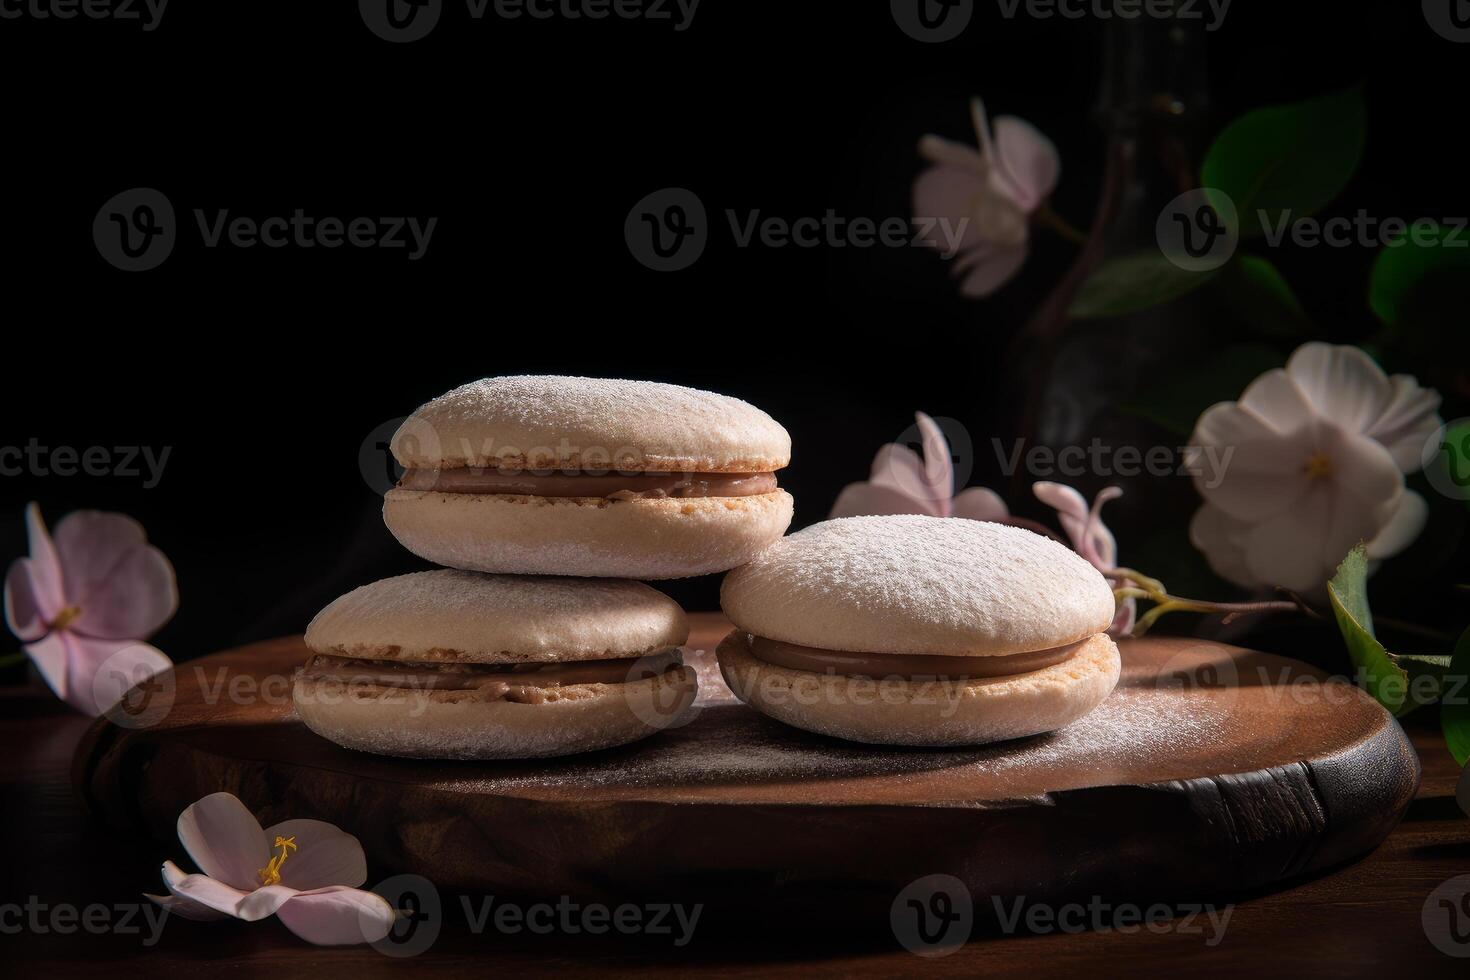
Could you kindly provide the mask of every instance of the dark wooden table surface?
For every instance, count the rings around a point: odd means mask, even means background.
[[[688,944],[676,947],[671,936],[471,931],[458,898],[446,897],[444,926],[432,947],[402,964],[369,947],[317,948],[301,943],[277,921],[196,923],[170,918],[155,937],[137,906],[143,891],[160,891],[159,864],[169,858],[190,866],[179,844],[123,838],[91,821],[74,799],[69,770],[73,749],[90,721],[69,711],[34,681],[0,690],[0,946],[6,961],[44,967],[50,975],[197,974],[202,970],[233,976],[370,976],[404,969],[456,975],[585,972],[635,974],[701,971],[723,975],[822,973],[869,976],[914,972],[1014,975],[1092,972],[1184,972],[1208,975],[1376,976],[1396,972],[1419,976],[1465,975],[1470,960],[1446,956],[1426,935],[1423,914],[1431,892],[1449,878],[1470,874],[1470,824],[1452,798],[1459,771],[1441,743],[1433,718],[1410,719],[1406,726],[1423,761],[1423,783],[1404,820],[1380,848],[1360,862],[1268,894],[1221,896],[1214,902],[1232,907],[1222,932],[1203,917],[1167,919],[1139,929],[1008,935],[987,930],[944,958],[920,958],[901,948],[888,930],[831,923],[762,920],[755,908],[750,921],[732,925],[701,923]],[[1460,916],[1460,928],[1470,931],[1469,913]],[[1458,951],[1470,957],[1470,934]]]

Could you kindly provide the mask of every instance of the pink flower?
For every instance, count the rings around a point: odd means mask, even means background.
[[[955,494],[951,452],[942,430],[928,415],[915,413],[924,449],[923,458],[902,444],[887,444],[880,449],[873,462],[870,481],[847,485],[840,493],[828,519],[866,515],[921,514],[940,517],[956,517],[1008,523],[1051,534],[1050,530],[1033,522],[1012,517],[1004,500],[991,489],[976,487]],[[1058,511],[1058,518],[1074,549],[1104,574],[1117,569],[1117,545],[1114,537],[1099,516],[1103,505],[1123,493],[1114,486],[1100,491],[1090,508],[1080,493],[1071,487],[1051,482],[1036,482],[1032,490],[1040,501]],[[1136,602],[1130,598],[1121,603],[1110,632],[1121,635],[1132,629],[1136,614]]]
[[[867,515],[919,514],[940,517],[964,517],[979,520],[1004,521],[1008,516],[1006,505],[997,494],[987,488],[970,488],[955,495],[952,459],[948,444],[938,425],[926,414],[919,412],[916,417],[922,440],[923,458],[905,445],[885,444],[875,456],[869,481],[850,484],[841,491],[829,516],[833,518]]]
[[[175,613],[178,602],[174,572],[167,558],[147,541],[143,527],[125,515],[92,511],[73,511],[58,524],[54,540],[49,534],[35,502],[26,509],[30,556],[13,561],[3,586],[6,621],[54,693],[78,710],[94,717],[109,708],[131,687],[172,666],[170,659],[141,640],[152,634]]]
[[[1060,160],[1054,144],[1030,123],[1015,117],[1004,116],[996,118],[993,137],[982,102],[977,97],[970,103],[979,149],[930,135],[920,140],[919,153],[934,164],[920,175],[914,186],[914,211],[918,220],[950,219],[962,230],[954,272],[961,279],[961,294],[976,298],[991,294],[1016,274],[1028,254],[1030,218],[1054,189],[1060,172]]]
[[[1033,492],[1039,501],[1057,510],[1059,521],[1076,551],[1101,572],[1110,573],[1117,569],[1117,547],[1115,537],[1101,520],[1101,508],[1107,502],[1123,495],[1119,487],[1107,487],[1098,493],[1090,508],[1080,492],[1063,484],[1041,481],[1033,484]],[[1129,598],[1121,601],[1109,632],[1118,635],[1127,634],[1133,627],[1136,616],[1136,599]]]
[[[183,811],[177,824],[180,841],[204,873],[187,875],[170,860],[161,867],[170,896],[146,895],[151,901],[184,918],[203,921],[232,917],[252,922],[275,914],[297,936],[317,945],[336,945],[378,941],[389,933],[397,914],[381,896],[358,888],[367,878],[365,855],[358,840],[329,823],[307,819],[288,820],[264,829],[237,797],[223,791],[203,798]]]

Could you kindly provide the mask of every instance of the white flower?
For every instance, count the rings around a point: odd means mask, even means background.
[[[1422,447],[1440,425],[1438,395],[1404,374],[1388,377],[1366,353],[1356,347],[1309,343],[1294,352],[1285,369],[1271,370],[1252,383],[1237,402],[1220,403],[1202,413],[1190,441],[1194,457],[1212,447],[1226,460],[1221,479],[1212,487],[1196,469],[1196,484],[1205,502],[1191,523],[1191,539],[1219,575],[1246,588],[1279,586],[1320,597],[1336,566],[1359,541],[1366,542],[1370,559],[1384,559],[1406,548],[1422,531],[1427,507],[1421,496],[1405,488],[1403,473],[1419,469]]]

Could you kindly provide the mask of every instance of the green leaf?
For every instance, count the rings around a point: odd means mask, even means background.
[[[1287,211],[1294,218],[1312,214],[1334,199],[1348,183],[1361,160],[1365,138],[1365,110],[1360,86],[1307,101],[1253,111],[1234,121],[1219,135],[1207,153],[1201,172],[1202,187],[1227,193],[1238,211],[1242,238],[1262,234],[1268,225],[1278,225]]]
[[[1443,699],[1441,703],[1441,722],[1447,745],[1458,764],[1464,767],[1470,759],[1470,628],[1466,629],[1457,642],[1443,681]]]
[[[1197,360],[1159,374],[1158,379],[1139,393],[1135,400],[1122,406],[1122,411],[1148,420],[1175,434],[1188,437],[1202,412],[1217,402],[1237,399],[1249,384],[1265,372],[1283,365],[1285,358],[1272,348],[1257,344],[1238,344],[1219,350],[1217,356]]]
[[[1079,288],[1068,311],[1070,316],[1081,319],[1117,316],[1169,302],[1202,286],[1216,275],[1219,270],[1191,271],[1180,268],[1155,249],[1106,260],[1095,268]]]
[[[1253,331],[1258,335],[1285,341],[1300,342],[1315,335],[1315,328],[1289,285],[1269,260],[1253,255],[1239,254],[1211,285],[1212,292],[1219,297],[1223,308],[1244,328]]]
[[[1328,592],[1336,619],[1351,658],[1366,689],[1377,701],[1395,715],[1402,714],[1418,705],[1406,703],[1409,686],[1409,676],[1375,637],[1366,591],[1367,563],[1364,545],[1359,544],[1345,558],[1328,584]]]
[[[1411,228],[1384,245],[1376,258],[1370,275],[1369,304],[1376,315],[1387,324],[1397,324],[1404,316],[1410,294],[1429,277],[1441,271],[1470,268],[1470,232],[1463,228],[1447,228],[1436,223],[1427,221],[1417,223]],[[1462,295],[1470,291],[1461,289]]]
[[[25,661],[27,657],[24,651],[16,651],[8,654],[0,655],[0,669],[5,669]]]

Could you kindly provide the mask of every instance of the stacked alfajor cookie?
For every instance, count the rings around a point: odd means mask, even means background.
[[[1065,545],[1025,529],[968,519],[919,516],[850,517],[819,523],[786,538],[724,579],[721,606],[736,628],[716,650],[721,671],[736,695],[755,709],[795,727],[859,742],[914,746],[974,745],[1057,730],[1089,713],[1111,693],[1120,676],[1120,653],[1106,632],[1116,613],[1113,591],[1099,571]]]
[[[419,408],[396,433],[391,449],[406,473],[385,498],[384,520],[407,550],[450,569],[402,576],[367,585],[333,602],[312,621],[305,640],[315,655],[298,674],[293,691],[299,717],[314,731],[347,747],[389,755],[479,759],[553,756],[625,744],[681,721],[693,703],[697,680],[678,650],[689,634],[683,612],[673,601],[635,579],[673,578],[721,572],[745,563],[782,536],[792,517],[792,497],[777,486],[776,472],[790,461],[790,436],[770,416],[737,398],[650,382],[540,376],[491,378],[465,385]]]

